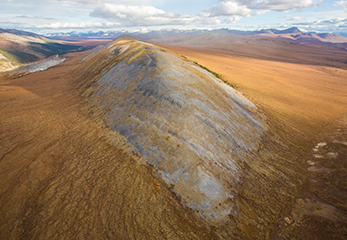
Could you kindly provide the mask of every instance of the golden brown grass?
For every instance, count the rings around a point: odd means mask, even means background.
[[[240,56],[227,51],[198,48],[192,48],[172,46],[165,45],[164,47],[180,54],[184,54],[190,61],[196,61],[212,70],[221,74],[231,83],[237,84],[238,90],[254,102],[266,113],[269,118],[277,123],[280,131],[284,131],[284,135],[288,134],[294,136],[296,140],[303,140],[313,137],[321,131],[322,127],[331,123],[347,111],[347,71],[339,68],[273,61]]]

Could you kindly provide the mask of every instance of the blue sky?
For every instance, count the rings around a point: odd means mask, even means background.
[[[137,30],[146,31],[167,28],[190,29],[209,29],[224,28],[244,30],[257,30],[267,28],[283,29],[295,26],[307,31],[328,32],[347,32],[347,1],[305,0],[177,0],[53,0],[0,0],[0,28],[9,29],[18,29],[36,32],[41,34],[45,33],[79,31],[84,32],[88,31],[127,30],[133,31]]]

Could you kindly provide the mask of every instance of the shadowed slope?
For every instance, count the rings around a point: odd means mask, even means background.
[[[138,41],[126,42],[122,41],[110,45],[87,61],[75,74],[81,75],[84,80],[86,89],[85,95],[89,96],[88,100],[98,113],[105,125],[124,136],[134,152],[141,155],[146,161],[155,166],[166,183],[172,184],[173,190],[180,196],[185,204],[193,209],[200,211],[202,216],[216,218],[236,213],[236,208],[231,200],[234,196],[233,186],[238,184],[241,174],[241,170],[245,160],[250,158],[251,153],[259,148],[262,135],[264,128],[261,122],[255,106],[236,91],[219,80],[209,73],[186,61],[157,47]]]

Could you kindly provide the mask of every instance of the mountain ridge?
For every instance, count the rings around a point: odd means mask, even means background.
[[[44,36],[31,32],[21,30],[13,29],[1,29],[0,27],[0,33],[9,33],[20,36],[28,36],[38,38],[47,39]]]
[[[210,30],[200,30],[196,29],[190,30],[168,29],[157,30],[145,32],[137,31],[139,32],[119,31],[102,31],[94,32],[90,31],[85,33],[86,32],[77,32],[75,31],[67,33],[55,33],[47,34],[44,36],[51,38],[81,37],[100,37],[111,38],[119,36],[123,34],[128,34],[136,37],[142,39],[156,38],[178,36],[185,36],[202,34],[207,32],[216,33],[221,33],[230,35],[241,36],[255,36],[265,34],[271,34],[266,37],[281,37],[286,39],[293,40],[293,38],[289,36],[284,36],[287,34],[296,34],[308,36],[315,33],[320,41],[327,41],[327,39],[320,36],[324,36],[328,34],[339,39],[340,42],[347,42],[347,38],[344,36],[337,33],[327,33],[305,32],[296,27],[292,27],[287,29],[282,30],[274,29],[264,29],[252,31],[248,31],[236,30],[225,28]],[[334,42],[333,38],[328,40]]]

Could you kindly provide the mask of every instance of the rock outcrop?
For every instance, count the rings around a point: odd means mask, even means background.
[[[134,153],[156,168],[159,174],[188,207],[198,211],[208,219],[217,219],[224,216],[237,214],[237,208],[232,200],[237,193],[237,186],[242,175],[244,161],[258,148],[265,129],[256,106],[234,89],[224,83],[205,70],[163,49],[147,43],[136,40],[119,40],[112,43],[83,63],[82,67],[77,70],[76,76],[83,78],[83,91],[87,101],[94,111],[99,113],[98,117],[105,126],[122,135]]]

